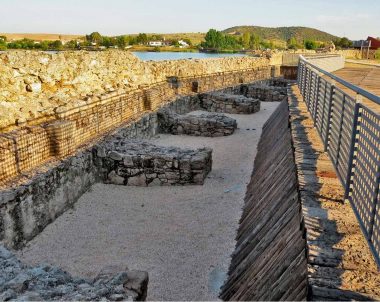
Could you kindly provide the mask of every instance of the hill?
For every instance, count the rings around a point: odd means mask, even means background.
[[[339,37],[333,35],[313,28],[305,27],[278,27],[274,28],[270,27],[250,26],[235,26],[222,31],[224,33],[234,35],[241,35],[246,32],[260,36],[262,39],[271,40],[277,40],[286,41],[293,37],[297,39],[297,41],[301,42],[304,40],[313,40],[323,42],[333,41]]]

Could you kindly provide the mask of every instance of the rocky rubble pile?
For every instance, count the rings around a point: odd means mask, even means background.
[[[41,301],[45,300],[50,301],[115,301],[128,300],[141,301],[146,300],[148,280],[148,273],[139,271],[126,271],[111,275],[109,271],[105,270],[92,280],[88,280],[74,277],[59,268],[47,265],[42,265],[34,267],[29,267],[20,262],[14,255],[0,244],[0,301]]]
[[[233,134],[237,126],[236,120],[220,113],[207,113],[207,112],[199,114],[190,113],[185,115],[180,115],[168,110],[160,110],[158,113],[158,117],[160,132],[178,135],[184,134],[185,135],[214,137],[227,136]]]
[[[212,164],[212,151],[210,148],[192,149],[187,149],[175,147],[164,147],[141,141],[130,140],[126,141],[123,137],[114,136],[112,140],[98,145],[94,149],[96,157],[95,162],[104,176],[106,182],[119,185],[137,186],[178,185],[193,184],[202,185],[207,175],[211,170]]]
[[[197,76],[220,72],[250,68],[267,65],[269,60],[249,57],[225,58],[201,60],[180,60],[156,62],[147,62],[141,61],[129,51],[115,50],[97,52],[83,51],[67,51],[55,53],[49,53],[37,51],[19,51],[0,52],[0,129],[16,123],[21,123],[55,114],[55,108],[62,106],[67,109],[81,106],[95,101],[103,94],[116,91],[120,93],[145,85],[165,81],[167,76]]]
[[[260,111],[260,101],[257,99],[249,98],[245,96],[241,95],[237,95],[220,92],[213,92],[209,93],[205,93],[200,95],[200,104],[201,108],[207,111],[214,112],[220,112],[234,114],[251,114]]]

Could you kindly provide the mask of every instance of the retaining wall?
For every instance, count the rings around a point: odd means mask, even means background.
[[[38,234],[49,224],[69,208],[95,183],[103,180],[101,172],[96,164],[96,151],[89,147],[59,162],[45,167],[20,185],[16,185],[0,192],[0,240],[7,246],[15,248],[20,248],[28,241]],[[137,121],[131,123],[126,127],[117,131],[118,135],[127,138],[144,138],[151,137],[157,133],[157,118],[155,113],[151,113],[143,116]],[[112,136],[104,138],[112,140]]]
[[[305,300],[307,296],[307,268],[305,231],[303,225],[296,170],[289,124],[289,114],[287,102],[283,101],[264,126],[262,136],[260,140],[251,181],[248,186],[245,199],[245,204],[238,231],[236,248],[233,254],[227,281],[222,288],[220,297],[224,300],[233,301],[254,301],[267,300],[271,301],[282,300],[296,301]]]
[[[111,130],[121,125],[137,119],[145,113],[155,111],[159,108],[171,102],[181,95],[192,95],[199,93],[250,82],[261,79],[265,79],[271,77],[271,66],[266,66],[246,70],[223,72],[203,76],[181,78],[173,77],[167,81],[150,86],[145,86],[138,89],[120,93],[116,91],[103,95],[99,98],[89,98],[76,108],[68,109],[64,106],[57,109],[53,120],[36,125],[20,127],[16,130],[0,134],[0,186],[6,187],[11,181],[47,162],[56,159],[61,159],[75,152],[79,148],[104,135]]]

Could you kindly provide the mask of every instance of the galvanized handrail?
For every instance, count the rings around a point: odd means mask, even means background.
[[[314,125],[321,137],[325,148],[329,155],[339,178],[345,190],[345,199],[348,199],[359,222],[361,228],[379,267],[380,267],[380,163],[380,115],[336,86],[336,82],[341,84],[362,96],[380,105],[380,97],[379,97],[336,76],[309,62],[305,57],[301,56],[299,61],[297,82],[301,93],[314,121]]]
[[[314,68],[316,70],[325,75],[326,75],[334,80],[339,83],[350,89],[363,96],[380,105],[380,97],[357,86],[350,83],[335,75],[324,70],[308,61],[307,60],[304,56],[300,55],[300,61],[302,61]]]

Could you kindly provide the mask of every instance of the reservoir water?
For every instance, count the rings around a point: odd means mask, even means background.
[[[211,53],[189,52],[133,52],[133,54],[137,56],[140,60],[146,61],[150,60],[155,61],[169,60],[190,59],[197,59],[216,58],[227,57],[246,56],[243,54],[238,54],[216,53]]]

